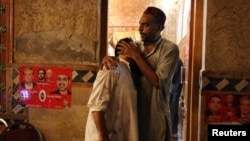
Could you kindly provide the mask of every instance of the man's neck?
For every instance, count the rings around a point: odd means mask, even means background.
[[[148,50],[146,51],[150,52],[154,49],[156,45],[159,41],[161,38],[161,36],[160,36],[155,39],[151,41],[148,41],[144,42],[144,47]]]
[[[146,46],[145,47],[147,51],[147,52],[151,52],[155,47],[155,44],[149,44]]]
[[[161,37],[162,36],[159,36],[153,39],[148,41],[144,41],[144,46],[153,45],[155,45]]]
[[[60,91],[60,94],[68,94],[68,90],[62,90],[64,91]]]

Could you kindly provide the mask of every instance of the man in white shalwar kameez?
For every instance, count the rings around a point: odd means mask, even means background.
[[[98,71],[96,79],[93,85],[93,89],[88,102],[89,112],[87,120],[85,135],[85,141],[138,141],[138,133],[137,110],[137,91],[132,78],[129,63],[124,55],[119,56],[119,62],[117,62],[117,66],[109,70],[104,68],[104,69]]]

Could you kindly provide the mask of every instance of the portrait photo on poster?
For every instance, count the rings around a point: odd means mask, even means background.
[[[243,94],[223,93],[208,93],[204,96],[206,96],[205,108],[205,121],[210,124],[215,123],[222,123],[227,124],[225,123],[234,124],[249,124],[250,126],[250,94]]]
[[[57,109],[62,109],[66,107],[68,108],[71,107],[72,84],[72,69],[70,68],[49,67],[41,66],[20,66],[19,69],[19,87],[18,91],[20,99],[24,102],[26,107],[48,108]]]

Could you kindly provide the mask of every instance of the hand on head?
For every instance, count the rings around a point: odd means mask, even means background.
[[[108,69],[113,69],[111,68],[116,67],[116,62],[120,61],[119,60],[117,57],[111,56],[105,56],[102,60],[102,62],[100,68],[101,69],[105,68]]]
[[[125,55],[131,58],[135,59],[136,55],[138,54],[137,45],[133,42],[129,42],[129,43],[124,41],[120,41],[122,42],[118,43],[119,47],[118,45],[118,49],[120,49],[120,50],[119,54],[121,55]]]
[[[134,58],[136,58],[136,55],[139,54],[136,48],[137,45],[135,44],[131,38],[123,38],[119,40],[116,46],[115,51],[115,57],[113,56],[105,56],[102,60],[101,66],[100,69],[106,68],[107,69],[113,69],[111,68],[116,67],[116,62],[120,60],[117,57],[120,55],[124,55],[133,59]]]

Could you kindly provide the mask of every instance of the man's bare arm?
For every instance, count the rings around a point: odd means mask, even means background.
[[[97,130],[99,134],[99,141],[109,141],[108,132],[106,127],[105,116],[105,112],[99,111],[94,111],[96,112],[92,112],[92,114],[96,127]]]
[[[151,67],[150,66],[146,60],[144,60],[140,53],[136,48],[136,45],[132,43],[130,43],[122,42],[121,44],[120,42],[121,49],[120,47],[121,51],[120,53],[126,55],[130,56],[136,63],[137,65],[140,69],[143,74],[149,81],[154,87],[159,88],[159,79],[157,75],[156,74],[155,70]]]

